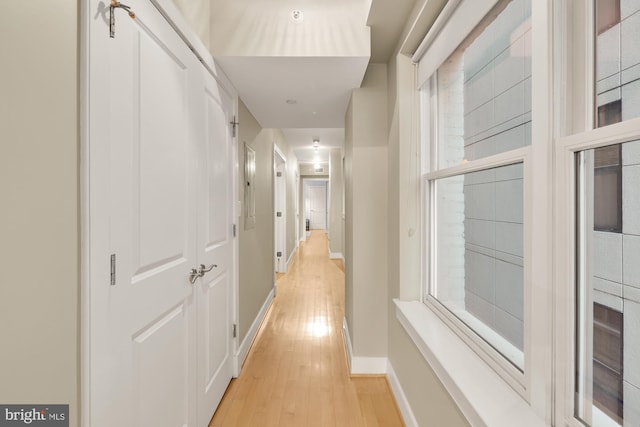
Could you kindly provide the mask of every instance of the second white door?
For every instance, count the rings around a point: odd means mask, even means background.
[[[310,212],[310,229],[326,229],[327,207],[327,187],[325,182],[323,185],[317,186],[309,186]]]

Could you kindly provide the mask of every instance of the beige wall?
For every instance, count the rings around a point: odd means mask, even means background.
[[[343,192],[344,184],[343,180],[342,149],[331,149],[330,159],[329,190],[330,191],[329,198],[330,202],[329,209],[329,216],[328,220],[329,228],[328,232],[329,238],[329,251],[334,257],[338,257],[342,256],[343,250],[343,223],[342,218],[343,206]]]
[[[0,353],[0,402],[22,404],[70,404],[70,426],[79,426],[79,221],[78,16],[79,1],[32,0],[27,2],[4,2],[0,15],[2,66],[0,85],[0,249],[0,335],[2,342]]]
[[[388,280],[389,284],[388,305],[389,351],[388,356],[419,425],[468,426],[467,422],[460,410],[396,318],[394,299],[420,300],[420,243],[419,190],[418,135],[416,119],[418,115],[416,94],[414,84],[414,67],[407,56],[399,54],[389,62],[389,86],[393,88],[394,99],[389,105],[392,109],[388,142],[389,202],[388,226],[389,234]]]
[[[273,138],[272,131],[263,129],[260,126],[240,99],[238,109],[240,126],[238,135],[239,147],[238,160],[240,177],[239,182],[244,184],[244,163],[245,159],[244,146],[245,142],[255,150],[256,158],[255,191],[255,210],[256,214],[255,227],[245,230],[244,212],[245,208],[244,199],[244,185],[239,185],[239,192],[238,199],[241,203],[242,209],[239,221],[239,340],[243,340],[265,301],[274,284],[274,239],[273,202],[273,185],[272,181],[273,161]]]
[[[198,36],[208,50],[211,51],[210,47],[211,43],[210,37],[211,29],[211,4],[210,0],[173,0],[176,5],[183,15],[193,30]]]
[[[288,145],[282,131],[278,129],[273,129],[274,138],[274,142],[284,154],[286,158],[286,212],[286,258],[287,262],[297,247],[296,236],[296,217],[295,194],[298,189],[296,186],[296,177],[299,173],[297,159],[293,150]]]
[[[383,357],[387,355],[387,215],[387,162],[386,91],[387,81],[386,64],[370,64],[361,88],[354,90],[347,114],[346,133],[346,208],[347,222],[345,231],[346,249],[346,280],[347,304],[346,313],[354,357]]]

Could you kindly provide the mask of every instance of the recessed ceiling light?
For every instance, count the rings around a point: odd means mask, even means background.
[[[285,102],[290,105],[292,105],[297,104],[297,100],[293,99],[287,99]]]

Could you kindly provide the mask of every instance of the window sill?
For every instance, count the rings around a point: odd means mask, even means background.
[[[447,390],[471,425],[476,426],[511,427],[516,424],[520,427],[538,427],[547,426],[543,419],[537,416],[525,400],[505,382],[434,313],[424,303],[417,301],[401,301],[395,298],[396,316]]]

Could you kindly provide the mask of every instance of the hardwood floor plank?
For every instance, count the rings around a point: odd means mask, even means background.
[[[278,293],[250,350],[240,376],[231,383],[209,426],[214,427],[256,426],[291,427],[372,427],[376,426],[391,427],[404,425],[387,381],[384,377],[365,377],[351,378],[348,369],[342,327],[344,312],[344,268],[341,262],[328,259],[328,241],[324,231],[315,230],[294,256],[288,273],[277,278]]]

